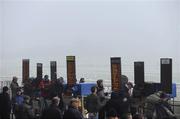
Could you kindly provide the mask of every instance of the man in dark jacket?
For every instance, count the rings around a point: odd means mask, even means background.
[[[117,113],[118,117],[123,118],[124,118],[127,113],[129,113],[130,109],[129,111],[129,102],[127,98],[127,97],[124,96],[123,91],[122,93],[116,92],[112,92],[111,97],[111,98],[106,104],[105,108],[107,113],[108,113],[110,109],[115,109],[115,110]]]
[[[95,86],[94,85],[91,89],[92,94],[91,92],[91,94],[87,96],[86,101],[86,105],[85,105],[87,110],[89,114],[89,119],[98,119],[98,112],[101,106],[100,100],[97,95],[97,87]]]
[[[78,109],[79,104],[79,100],[75,98],[73,98],[70,103],[70,105],[67,111],[65,111],[63,119],[84,119],[82,114]]]
[[[42,119],[62,119],[63,116],[62,115],[61,111],[58,106],[60,101],[61,100],[57,97],[55,97],[52,99],[52,103],[48,109],[45,109],[42,115]]]
[[[3,86],[3,91],[1,95],[0,93],[0,119],[10,119],[11,105],[10,97],[8,91],[9,93],[9,89],[6,85],[4,88]]]
[[[34,111],[31,105],[30,104],[30,97],[25,95],[24,97],[24,101],[22,106],[21,106],[19,110],[21,114],[20,116],[19,114],[19,118],[24,119],[34,119],[35,116]]]

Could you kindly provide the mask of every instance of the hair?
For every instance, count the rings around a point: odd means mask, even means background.
[[[133,119],[142,119],[142,115],[140,114],[135,114],[133,117]]]
[[[118,117],[117,111],[113,108],[110,108],[107,113],[106,116],[109,117]]]
[[[72,98],[70,102],[71,105],[73,102],[78,102],[80,101],[76,98]]]
[[[6,86],[3,87],[3,92],[5,92],[9,90],[10,89]]]
[[[97,88],[98,87],[95,86],[91,87],[91,92],[94,93]]]
[[[53,97],[52,102],[52,104],[58,104],[60,100],[61,99],[57,97]]]
[[[12,79],[13,82],[18,79],[16,76],[13,76],[13,81]]]

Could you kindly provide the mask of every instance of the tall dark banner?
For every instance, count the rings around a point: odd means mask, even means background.
[[[50,70],[51,74],[51,80],[53,80],[57,79],[57,70],[56,61],[51,61],[50,64],[50,68],[51,72]]]
[[[25,81],[28,80],[29,76],[29,59],[23,59],[22,64],[22,74],[23,80],[22,78],[22,83],[23,83],[27,82]]]
[[[111,60],[111,79],[112,91],[117,92],[119,92],[121,88],[121,58],[119,57],[112,57]]]
[[[76,71],[75,60],[75,56],[68,56],[66,57],[67,63],[67,83],[69,87],[70,85],[70,87],[74,85],[76,82]]]
[[[167,92],[165,93],[170,93],[171,95],[172,91],[172,59],[170,58],[162,58],[160,59],[161,65],[161,85],[162,91]]]
[[[40,80],[42,79],[43,71],[43,64],[41,63],[37,63],[37,79],[41,79]]]
[[[144,85],[144,62],[134,62],[134,77],[135,81],[134,81],[136,85],[140,86]]]

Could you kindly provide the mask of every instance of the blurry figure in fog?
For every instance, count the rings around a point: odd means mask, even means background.
[[[10,86],[12,93],[12,99],[13,101],[15,97],[18,89],[19,89],[19,86],[17,80],[18,82],[18,78],[14,76],[10,85]]]
[[[80,78],[79,84],[80,83],[85,83],[85,79],[84,78]]]
[[[63,118],[64,119],[83,119],[83,115],[82,114],[79,110],[78,107],[79,109],[79,99],[77,98],[72,98],[70,102],[70,105],[67,111],[65,111]]]
[[[63,118],[62,113],[58,106],[60,101],[60,98],[56,97],[53,97],[52,102],[52,103],[49,108],[44,110],[42,114],[42,118],[40,119],[62,119]]]
[[[102,79],[98,79],[100,80],[97,80],[97,95],[100,100],[101,106],[99,109],[99,114],[98,119],[104,119],[105,118],[105,114],[104,107],[106,103],[106,100],[104,90],[103,80]]]
[[[3,86],[3,91],[0,95],[0,119],[10,119],[11,107],[11,103],[9,93],[9,89],[6,85],[4,88]]]

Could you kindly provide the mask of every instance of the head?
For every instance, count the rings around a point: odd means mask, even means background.
[[[127,83],[128,89],[129,89],[133,88],[133,84],[130,82]]]
[[[52,101],[52,105],[58,106],[60,101],[60,98],[58,97],[53,97]]]
[[[119,119],[117,112],[114,108],[111,108],[107,113],[107,115],[106,115],[108,119]]]
[[[47,75],[45,75],[44,78],[44,80],[49,80],[49,76]]]
[[[79,99],[77,98],[72,98],[70,102],[70,105],[75,108],[78,109],[79,105]]]
[[[8,93],[9,89],[7,86],[4,86],[3,89],[3,93]]]
[[[101,88],[103,88],[103,81],[104,80],[100,79],[98,80],[97,81],[97,86]]]
[[[17,95],[22,95],[22,93],[21,89],[18,89],[17,91]]]
[[[59,79],[58,79],[60,83],[64,84],[64,78],[63,77],[59,77]]]
[[[133,117],[133,119],[143,119],[143,116],[140,114],[135,114]]]
[[[24,97],[24,101],[25,103],[29,103],[30,101],[30,97],[26,95]]]
[[[92,94],[96,94],[97,92],[97,88],[98,87],[95,86],[91,87],[91,92]]]
[[[82,77],[79,82],[80,83],[84,83],[85,81],[84,77],[83,79]]]
[[[127,113],[126,115],[126,119],[133,119],[132,116],[132,114],[131,113]]]
[[[14,76],[12,81],[16,83],[17,83],[18,78],[15,76]]]

